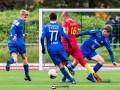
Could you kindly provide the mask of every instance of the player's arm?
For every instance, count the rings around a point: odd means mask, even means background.
[[[10,30],[10,37],[14,39],[13,40],[15,43],[16,41],[17,40],[15,31],[17,28],[17,26],[16,25],[12,25],[11,29]]]
[[[68,43],[68,48],[72,48],[69,37],[67,35],[64,29],[62,28],[61,27],[62,32],[61,30],[61,35],[65,38]]]
[[[98,32],[98,30],[89,30],[81,32],[76,35],[76,38],[83,35],[90,35],[94,34]]]
[[[114,66],[117,66],[117,64],[115,60],[115,58],[110,45],[110,42],[107,42],[106,45],[105,45],[108,51],[111,58],[112,62]]]
[[[44,26],[42,32],[42,33],[40,41],[41,41],[42,49],[42,53],[45,54],[45,50],[44,43],[44,39],[46,35],[46,31]]]

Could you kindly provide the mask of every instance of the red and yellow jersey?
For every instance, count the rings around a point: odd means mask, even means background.
[[[70,19],[68,20],[63,22],[62,25],[64,29],[66,32],[66,33],[70,39],[71,44],[77,44],[76,35],[78,33],[78,29],[79,27],[78,22]],[[65,38],[62,37],[62,42],[65,43],[67,42]]]

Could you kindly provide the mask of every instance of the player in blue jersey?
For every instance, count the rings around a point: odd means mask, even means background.
[[[8,47],[11,57],[7,62],[6,66],[6,70],[9,71],[10,69],[10,64],[16,63],[17,61],[17,54],[19,53],[21,56],[23,61],[23,65],[25,74],[25,78],[23,79],[30,81],[31,81],[31,79],[29,73],[29,68],[27,59],[26,54],[26,49],[23,37],[27,37],[28,36],[27,33],[23,34],[24,22],[26,22],[26,21],[28,17],[29,13],[28,11],[23,9],[23,10],[20,11],[20,17],[18,19],[14,20],[13,24],[12,25],[10,30],[10,34],[8,42]]]
[[[43,28],[41,37],[42,53],[45,54],[44,39],[46,36],[46,43],[48,52],[51,58],[54,63],[54,64],[58,66],[62,74],[67,77],[68,81],[69,79],[72,84],[76,84],[75,80],[74,79],[67,69],[68,69],[63,63],[67,64],[69,61],[67,60],[69,60],[66,52],[61,41],[61,36],[62,36],[66,39],[68,43],[68,47],[71,48],[72,48],[71,43],[70,45],[70,41],[68,37],[64,31],[63,27],[60,25],[56,23],[57,19],[57,15],[54,13],[50,13],[49,17],[50,21],[50,23],[45,25]]]
[[[101,30],[92,30],[84,31],[76,35],[76,37],[78,37],[84,35],[90,35],[90,37],[85,41],[84,41],[80,47],[80,49],[85,59],[86,57],[87,59],[96,61],[98,63],[93,67],[95,68],[93,68],[96,73],[100,68],[101,68],[104,63],[104,59],[98,54],[97,54],[95,50],[98,48],[103,47],[101,46],[105,46],[107,49],[111,58],[112,62],[113,65],[116,66],[117,66],[117,64],[115,60],[114,55],[112,51],[110,46],[110,42],[108,37],[112,30],[112,27],[109,25],[105,25],[101,32]],[[87,79],[93,82],[96,82],[93,77],[92,74],[89,74],[87,77]],[[75,61],[77,60],[74,60],[73,64],[73,68],[74,67],[79,63]]]

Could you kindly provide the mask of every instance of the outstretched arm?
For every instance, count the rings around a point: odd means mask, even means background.
[[[84,35],[91,35],[97,33],[98,30],[86,30],[88,31],[84,31],[77,34],[76,37],[78,37]]]
[[[118,65],[115,60],[115,58],[110,46],[108,44],[106,47],[108,51],[112,61],[113,65],[116,66]]]

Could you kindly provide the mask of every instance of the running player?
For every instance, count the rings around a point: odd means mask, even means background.
[[[25,10],[21,10],[20,13],[20,17],[18,19],[14,20],[14,21],[10,30],[10,34],[8,42],[8,47],[11,57],[7,62],[6,66],[6,70],[9,71],[10,69],[10,64],[16,63],[17,61],[17,54],[19,53],[21,56],[23,60],[23,65],[25,73],[25,80],[27,80],[31,81],[31,79],[29,75],[29,69],[26,53],[26,49],[23,37],[27,37],[28,36],[27,33],[23,34],[24,21],[25,23],[28,17],[29,12]]]
[[[103,27],[102,31],[100,30],[90,30],[84,31],[76,35],[76,37],[78,37],[84,35],[90,35],[90,37],[85,41],[84,41],[80,47],[80,49],[85,59],[86,58],[89,60],[93,60],[97,62],[97,64],[93,67],[95,68],[93,68],[96,73],[101,67],[102,67],[104,63],[104,59],[98,54],[97,54],[95,50],[98,48],[103,47],[101,46],[105,46],[107,49],[111,58],[112,62],[113,65],[116,66],[118,65],[115,60],[114,55],[112,51],[110,46],[110,42],[108,37],[110,34],[112,30],[112,27],[109,25],[107,25]],[[87,79],[93,82],[97,82],[96,81],[93,77],[92,74],[89,74],[87,77]],[[75,61],[77,60],[74,60],[73,65],[74,68],[76,66],[78,62]]]
[[[48,52],[51,58],[54,63],[54,64],[58,66],[62,74],[68,79],[69,79],[72,84],[76,84],[76,82],[72,76],[69,72],[66,66],[64,65],[63,64],[64,61],[65,63],[69,61],[67,60],[69,60],[66,52],[61,41],[61,35],[65,38],[68,44],[68,48],[71,48],[72,47],[70,43],[70,41],[68,37],[64,31],[62,26],[56,23],[57,19],[57,15],[54,13],[50,13],[49,17],[50,21],[50,23],[45,25],[43,28],[42,32],[41,41],[42,49],[42,53],[45,54],[44,39],[46,36],[46,43]]]
[[[83,56],[80,50],[79,51],[78,43],[76,39],[76,35],[78,31],[79,26],[77,21],[70,19],[70,15],[69,12],[64,11],[62,14],[62,16],[64,23],[63,21],[62,25],[64,28],[67,34],[70,39],[71,45],[72,43],[72,48],[70,49],[66,46],[68,46],[68,43],[67,43],[65,38],[63,36],[62,41],[62,42],[66,51],[69,57],[69,55],[73,55],[71,56],[76,59],[80,64],[92,73],[92,74],[98,82],[101,82],[101,78],[97,75],[89,64],[87,64],[83,57]],[[64,76],[60,82],[65,82],[66,80],[66,79]]]

